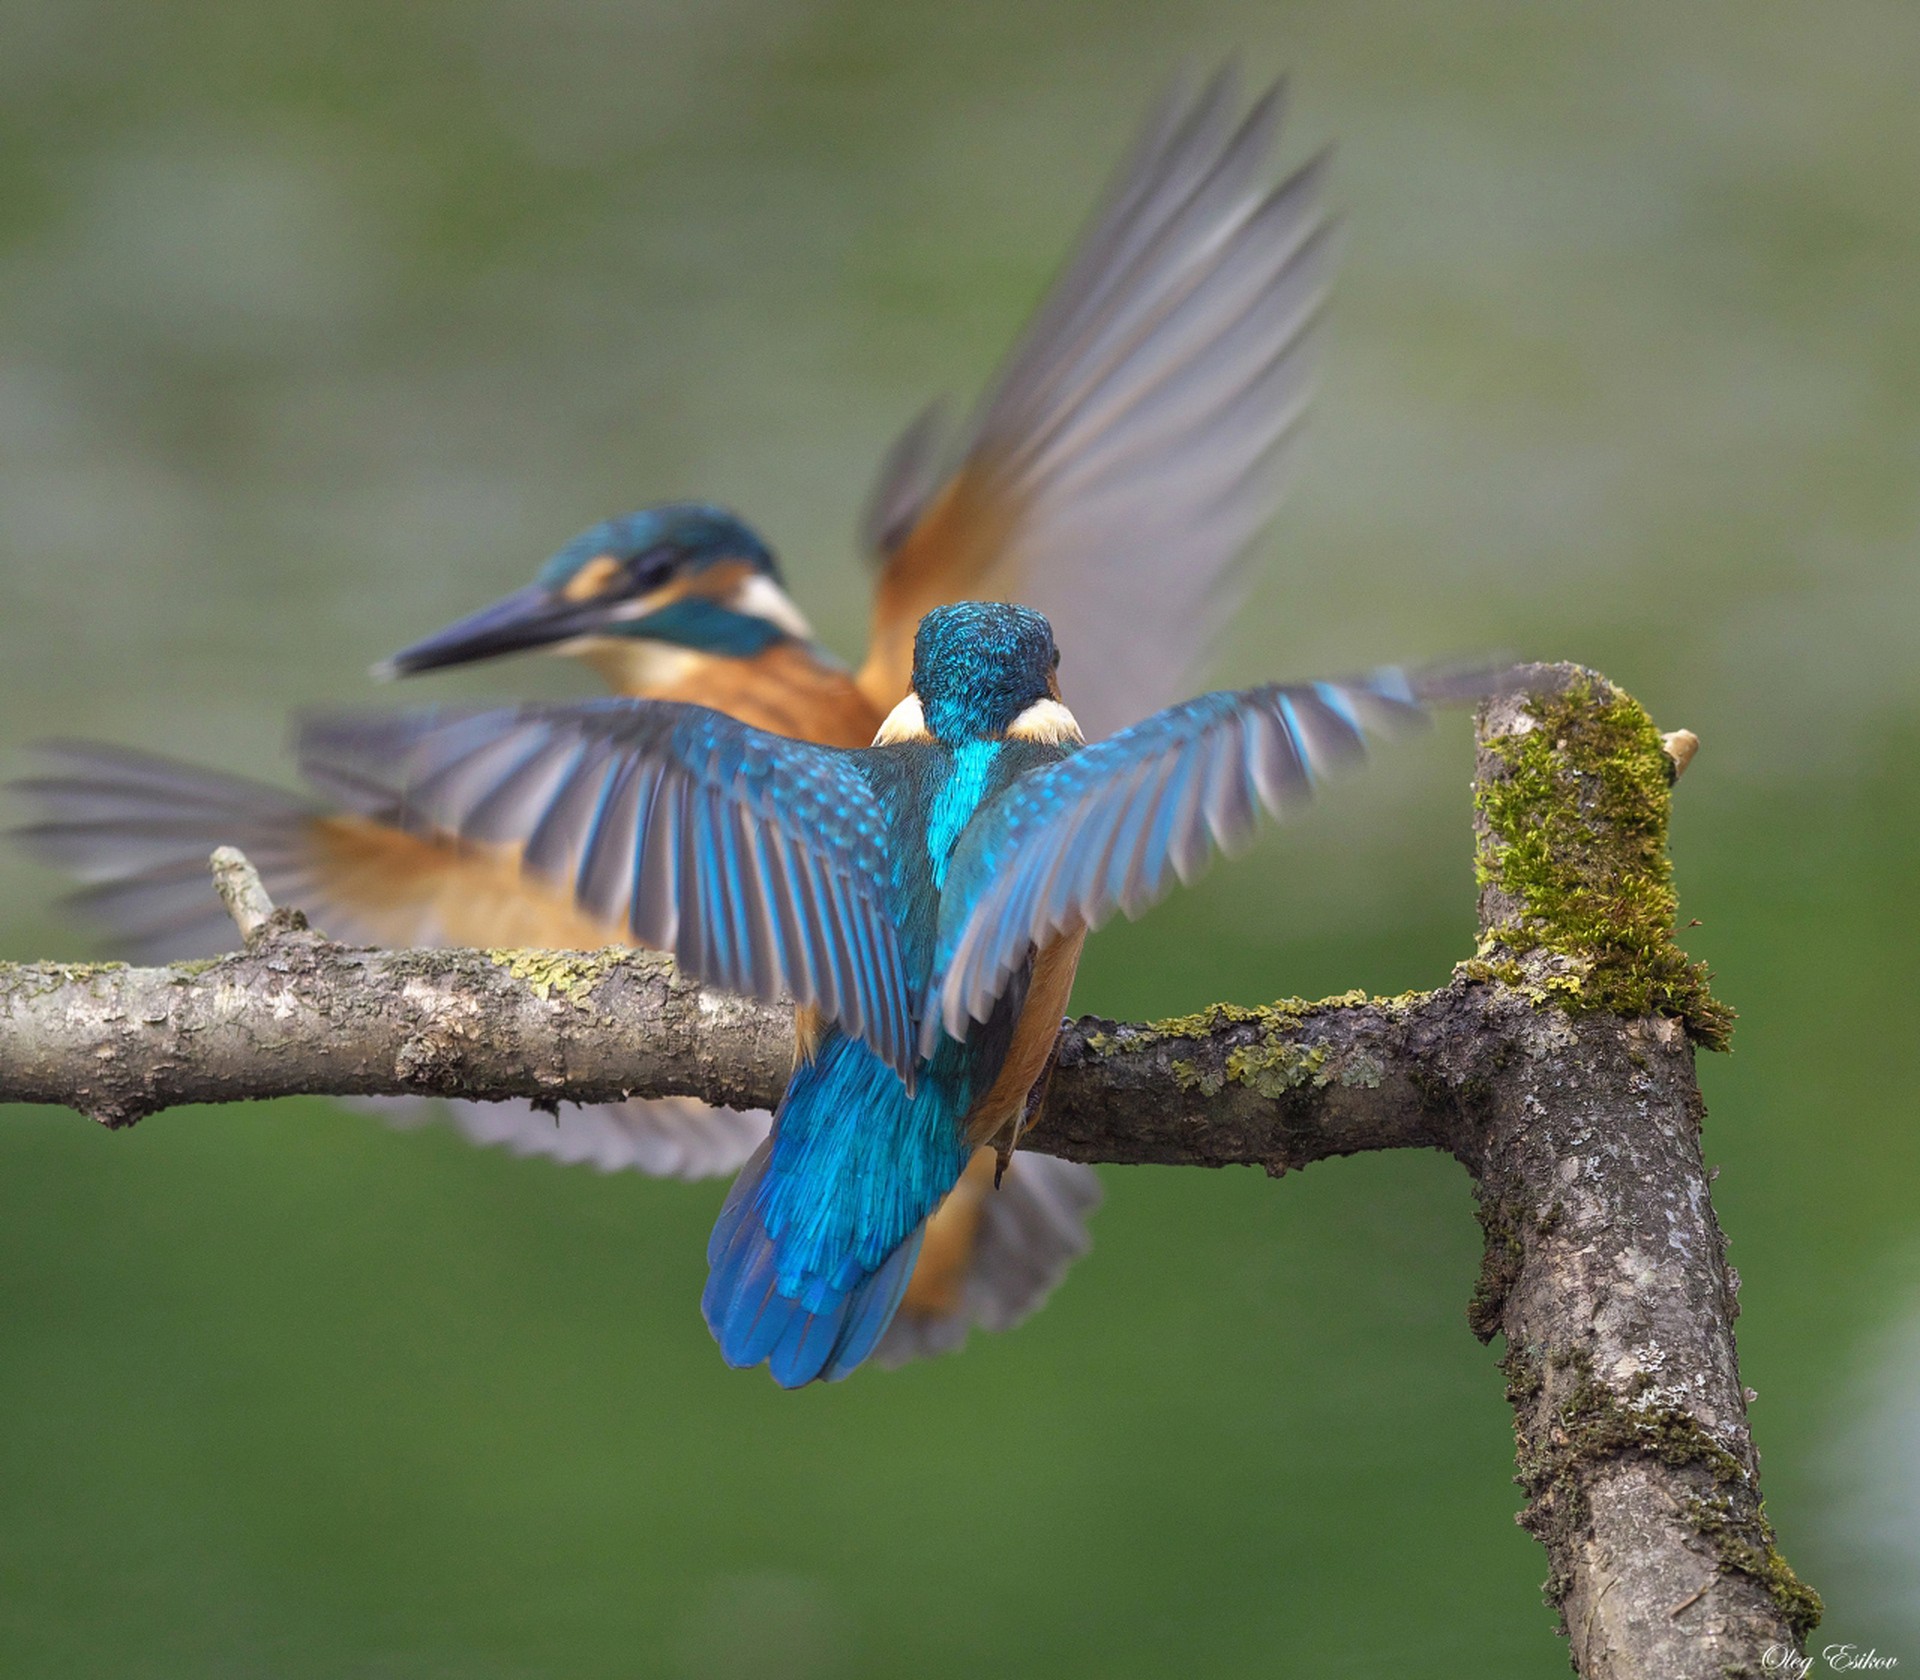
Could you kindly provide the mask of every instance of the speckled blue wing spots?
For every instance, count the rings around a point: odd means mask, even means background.
[[[315,780],[389,788],[399,822],[482,843],[524,843],[526,867],[570,886],[583,908],[606,921],[626,923],[639,943],[671,952],[685,971],[703,982],[772,1001],[785,997],[817,1008],[906,1077],[914,1064],[911,1001],[888,908],[884,813],[852,755],[760,731],[705,708],[674,703],[620,700],[478,712],[436,711],[308,719],[298,737],[303,767]]]
[[[1363,736],[1420,724],[1427,700],[1478,695],[1498,685],[1487,673],[1460,672],[1434,683],[1385,669],[1359,681],[1280,685],[1209,694],[1162,711],[1132,728],[1018,780],[976,819],[956,850],[944,896],[935,971],[921,1030],[922,1053],[929,1053],[941,1029],[960,1039],[972,1021],[983,1020],[1030,949],[1057,933],[1098,928],[1118,911],[1134,917],[1204,869],[1217,849],[1233,855],[1251,844],[1261,808],[1279,818],[1307,800],[1321,777],[1364,756]]]

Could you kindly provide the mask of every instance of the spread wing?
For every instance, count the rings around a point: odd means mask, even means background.
[[[1466,677],[1416,682],[1394,669],[1358,681],[1283,685],[1209,694],[1158,713],[1133,728],[1029,774],[1005,790],[968,828],[954,854],[945,890],[931,995],[923,1014],[923,1053],[941,1030],[961,1038],[970,1019],[983,1020],[1030,950],[1056,933],[1100,927],[1119,910],[1132,918],[1202,872],[1217,849],[1234,855],[1251,844],[1261,808],[1279,818],[1306,801],[1323,775],[1364,757],[1363,735],[1400,730],[1425,721],[1423,701],[1485,691],[1486,681]]]
[[[1194,97],[1176,90],[1146,126],[1096,217],[980,406],[958,466],[941,485],[933,415],[922,416],[890,454],[869,511],[867,533],[885,555],[861,689],[884,711],[909,684],[913,630],[926,610],[953,599],[1017,599],[1048,614],[1062,648],[1065,696],[1094,738],[1191,692],[1191,676],[1229,605],[1233,562],[1278,506],[1286,455],[1310,393],[1311,330],[1330,275],[1332,238],[1320,201],[1324,162],[1318,158],[1269,191],[1262,180],[1281,120],[1281,90],[1268,90],[1243,114],[1234,75],[1224,71]]]
[[[213,891],[207,858],[217,844],[241,846],[280,896],[296,873],[302,890],[310,885],[301,867],[305,835],[322,813],[311,802],[291,793],[138,752],[82,741],[47,741],[31,747],[36,773],[8,782],[9,791],[29,806],[33,820],[11,830],[10,837],[37,858],[88,884],[77,897],[79,908],[114,935],[118,953],[138,961],[196,958],[236,948],[234,925]],[[308,909],[313,895],[305,891],[279,899]]]
[[[87,880],[77,907],[112,934],[116,950],[141,961],[173,961],[233,950],[239,936],[214,891],[207,858],[219,844],[239,845],[255,864],[276,903],[305,911],[334,938],[391,947],[453,945],[588,949],[625,941],[622,928],[596,922],[577,909],[570,892],[524,874],[515,847],[476,847],[444,835],[410,833],[365,815],[332,811],[270,785],[104,744],[64,740],[34,748],[38,774],[8,784],[35,814],[13,837],[42,860]],[[445,1113],[469,1139],[524,1154],[667,1177],[695,1178],[734,1173],[767,1133],[769,1114],[712,1107],[686,1098],[637,1100],[544,1113],[523,1102],[488,1103],[400,1098],[355,1102],[402,1127]]]
[[[907,1078],[913,1065],[912,1003],[889,909],[884,812],[851,754],[765,733],[702,707],[663,702],[614,700],[489,711],[437,711],[312,718],[298,736],[303,773],[325,788],[383,789],[395,822],[487,845],[523,844],[526,868],[569,889],[587,916],[628,927],[637,942],[672,953],[684,971],[703,982],[766,999],[791,998],[838,1022]]]
[[[359,813],[328,811],[313,801],[269,785],[128,749],[81,741],[52,741],[33,748],[40,772],[7,785],[34,810],[35,820],[13,831],[13,838],[39,858],[87,882],[75,906],[112,935],[117,951],[136,960],[172,961],[232,951],[238,937],[212,886],[207,857],[217,845],[238,845],[255,865],[276,902],[306,911],[315,925],[337,939],[383,945],[530,945],[582,950],[620,941],[623,933],[583,915],[567,894],[524,876],[513,849],[469,847],[442,837],[405,832]]]

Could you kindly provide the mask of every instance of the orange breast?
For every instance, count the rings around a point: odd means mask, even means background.
[[[316,907],[315,920],[331,936],[401,948],[411,945],[591,949],[632,941],[623,929],[597,921],[577,908],[568,894],[520,872],[518,847],[484,847],[426,839],[356,816],[318,818],[308,828],[308,861],[326,909]],[[343,917],[347,925],[327,925]]]
[[[928,1220],[922,1246],[900,1310],[925,1317],[946,1317],[959,1309],[964,1282],[972,1264],[975,1241],[984,1211],[985,1197],[993,1191],[995,1156],[989,1149],[977,1152],[957,1185]]]
[[[1038,950],[1025,1004],[1016,1026],[1006,1062],[989,1091],[968,1117],[969,1140],[976,1145],[983,1144],[1020,1119],[1028,1094],[1041,1076],[1060,1030],[1085,938],[1084,929],[1058,937]]]
[[[867,700],[846,671],[823,663],[801,643],[783,642],[747,659],[716,659],[699,665],[670,687],[656,691],[652,697],[704,705],[774,733],[837,747],[864,747],[870,744],[883,715]]]

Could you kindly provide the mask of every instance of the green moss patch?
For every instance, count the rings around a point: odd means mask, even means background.
[[[1685,1512],[1690,1525],[1715,1547],[1723,1572],[1744,1574],[1758,1583],[1801,1641],[1824,1619],[1824,1604],[1819,1594],[1799,1578],[1779,1550],[1763,1505],[1752,1519],[1742,1519],[1723,1495],[1705,1499],[1688,1499]]]
[[[0,1002],[10,997],[26,1000],[55,993],[70,985],[88,985],[104,977],[125,972],[129,968],[125,962],[46,963],[22,964],[0,963]]]
[[[1614,690],[1605,697],[1583,678],[1556,695],[1531,697],[1526,705],[1536,727],[1491,743],[1505,774],[1482,778],[1475,799],[1486,828],[1475,860],[1479,882],[1496,886],[1522,906],[1518,918],[1490,930],[1476,961],[1463,966],[1469,976],[1503,981],[1568,1010],[1678,1018],[1696,1042],[1711,1049],[1727,1048],[1735,1014],[1712,995],[1708,970],[1688,958],[1673,939],[1677,905],[1667,844],[1672,764],[1648,715],[1633,699]]]
[[[1479,1341],[1487,1344],[1502,1327],[1502,1315],[1506,1299],[1522,1268],[1526,1255],[1509,1205],[1477,1191],[1476,1218],[1482,1229],[1484,1242],[1480,1269],[1467,1308],[1468,1326]]]

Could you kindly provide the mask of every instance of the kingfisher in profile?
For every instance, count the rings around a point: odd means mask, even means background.
[[[1286,814],[1329,773],[1362,757],[1364,736],[1422,720],[1427,702],[1490,692],[1485,674],[1418,680],[1391,669],[1357,681],[1268,686],[1189,699],[1089,747],[1061,695],[1059,651],[1046,618],[1017,604],[962,603],[930,611],[915,637],[910,689],[865,749],[833,749],[774,735],[696,705],[630,700],[310,719],[300,745],[310,775],[383,787],[396,823],[478,844],[518,846],[522,865],[709,985],[798,1005],[799,1058],[770,1130],[737,1177],[712,1234],[703,1312],[728,1364],[768,1367],[783,1387],[845,1377],[875,1350],[903,1301],[929,1218],[985,1149],[1003,1166],[1042,1112],[1082,941],[1119,910],[1134,916],[1253,836],[1259,811]]]
[[[770,546],[740,518],[705,502],[668,502],[598,524],[559,549],[525,587],[394,654],[375,673],[399,678],[541,649],[585,662],[621,697],[704,707],[771,734],[842,750],[867,747],[908,692],[916,627],[931,608],[966,599],[1018,600],[1046,613],[1067,654],[1073,710],[1096,739],[1189,692],[1213,635],[1232,607],[1237,559],[1274,513],[1311,388],[1317,321],[1333,264],[1322,156],[1275,183],[1268,176],[1284,103],[1277,87],[1246,103],[1226,71],[1198,90],[1174,89],[1144,126],[1091,223],[966,427],[950,426],[937,404],[909,427],[883,462],[862,529],[877,566],[868,647],[858,666],[845,665],[814,638]],[[400,819],[385,778],[308,764],[317,799],[118,749],[68,742],[45,749],[46,773],[23,784],[42,817],[24,835],[36,851],[93,882],[84,902],[129,955],[173,959],[222,949],[231,935],[206,883],[206,854],[218,843],[241,845],[280,901],[301,906],[333,936],[369,943],[593,948],[637,934],[522,866],[522,841],[442,834]],[[992,1193],[997,1157],[983,1149],[923,1238],[920,1267],[879,1356],[884,1361],[958,1345],[970,1322],[997,1329],[1026,1316],[1086,1245],[1085,1221],[1099,1194],[1090,1169],[1024,1156]],[[733,1172],[767,1135],[769,1118],[670,1100],[566,1110],[558,1120],[522,1104],[454,1104],[455,1121],[472,1138],[529,1153],[686,1177]]]

